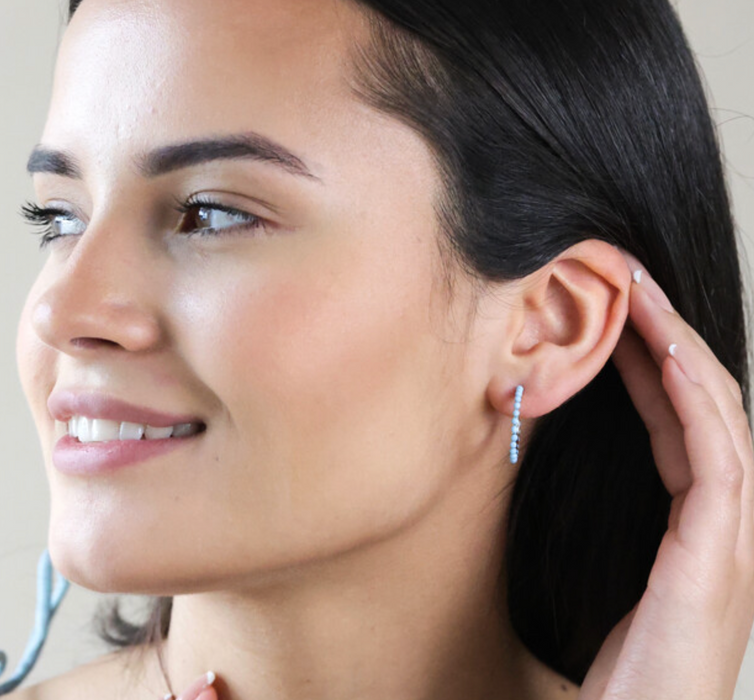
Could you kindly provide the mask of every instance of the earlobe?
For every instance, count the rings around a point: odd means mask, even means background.
[[[519,289],[515,306],[524,310],[516,317],[516,328],[507,328],[512,333],[488,386],[488,399],[495,409],[507,415],[513,415],[516,386],[524,385],[526,398],[521,407],[521,419],[543,416],[563,403],[589,383],[608,361],[619,339],[628,315],[628,303],[631,281],[631,272],[620,250],[605,241],[589,239],[571,247],[535,273]]]

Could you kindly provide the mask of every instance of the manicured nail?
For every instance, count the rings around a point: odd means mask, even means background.
[[[179,697],[178,700],[194,700],[216,680],[215,672],[209,671],[191,684],[188,688],[184,690]]]
[[[643,276],[643,269],[636,269],[633,274],[633,279],[637,284],[641,284],[651,298],[662,308],[674,314],[675,311],[667,296],[654,279],[648,274]]]
[[[698,384],[700,383],[698,378],[693,371],[690,371],[686,365],[684,359],[676,356],[678,346],[676,343],[672,343],[668,349],[669,354],[673,357],[683,373],[691,382]]]

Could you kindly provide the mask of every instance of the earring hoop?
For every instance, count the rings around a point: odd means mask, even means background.
[[[523,385],[518,385],[516,389],[514,401],[514,411],[512,421],[512,431],[510,449],[510,460],[514,465],[518,461],[520,441],[520,412],[522,395],[524,390]]]

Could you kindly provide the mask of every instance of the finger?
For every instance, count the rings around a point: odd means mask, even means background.
[[[216,692],[211,687],[217,677],[211,670],[193,682],[180,694],[176,700],[209,700],[214,695],[216,699]],[[210,690],[209,696],[207,696],[206,690]]]
[[[657,305],[642,286],[643,282],[632,285],[633,293],[631,298],[630,311],[634,326],[642,335],[650,350],[661,363],[669,345],[675,345],[675,354],[690,379],[703,386],[716,403],[726,430],[730,435],[743,472],[739,507],[744,516],[738,520],[741,528],[740,539],[743,550],[750,552],[754,546],[754,452],[748,418],[741,403],[727,388],[726,379],[729,375],[717,359],[709,355],[699,346],[685,321],[676,312],[668,313]]]
[[[631,285],[632,293],[629,313],[632,324],[646,342],[647,346],[659,365],[668,353],[668,349],[671,344],[682,346],[685,354],[684,368],[691,379],[698,383],[703,383],[721,407],[727,405],[729,409],[735,407],[736,403],[728,385],[728,373],[716,357],[701,345],[690,325],[676,311],[668,312],[657,303],[648,292],[647,286],[648,278],[642,275],[642,283]]]
[[[648,348],[660,365],[663,361],[671,345],[675,345],[674,351],[681,354],[677,358],[682,362],[686,374],[696,383],[703,384],[718,405],[721,413],[733,437],[742,460],[752,455],[750,430],[747,417],[739,400],[735,399],[727,387],[726,378],[728,374],[720,362],[713,356],[708,355],[696,341],[689,325],[675,312],[669,313],[659,307],[640,284],[633,284],[630,311],[632,321],[634,326],[644,339]]]
[[[662,383],[662,372],[648,351],[644,342],[632,328],[626,326],[612,356],[613,362],[621,375],[624,384],[634,405],[649,433],[653,454],[656,462],[666,466],[658,472],[669,495],[674,497],[691,487],[692,476],[685,445],[682,425]]]
[[[214,688],[210,686],[209,688],[202,690],[196,698],[196,700],[218,700],[217,692]],[[174,694],[169,693],[161,700],[174,700]]]
[[[668,356],[663,364],[663,383],[684,429],[684,440],[693,478],[693,482],[686,496],[679,519],[677,537],[684,549],[696,555],[706,566],[688,574],[711,578],[729,569],[730,555],[734,556],[741,522],[741,493],[744,471],[729,432],[715,401],[703,385],[695,383],[684,373],[675,358]]]
[[[686,498],[682,495],[691,488],[694,471],[689,461],[689,449],[683,425],[661,378],[662,371],[650,356],[643,341],[632,329],[626,327],[613,355],[613,360],[620,373],[633,402],[649,431],[653,452],[659,473],[665,487],[674,499],[669,520],[669,529],[678,529]],[[742,507],[739,503],[730,514],[734,523],[741,520],[740,512]],[[731,544],[729,548],[734,549],[740,533],[724,535]],[[714,414],[719,422],[718,429],[724,432],[726,428],[719,415],[719,411],[713,406]],[[706,440],[705,433],[696,431],[696,436]],[[707,430],[715,430],[715,423],[707,425]]]
[[[675,311],[667,296],[646,268],[636,257],[622,249],[619,249],[628,263],[634,280],[643,285],[653,299],[663,308],[671,313]],[[742,401],[742,394],[740,385],[724,366],[720,365],[724,378],[724,383],[738,403]],[[717,361],[717,358],[701,335],[691,326],[687,324],[687,330],[694,338],[701,349],[711,358]],[[641,273],[638,281],[636,277],[637,270]]]
[[[737,541],[739,550],[738,555],[754,563],[754,453],[752,449],[751,432],[746,414],[742,406],[737,404],[734,399],[730,397],[721,401],[718,405],[725,427],[729,432],[740,466],[741,489],[740,498],[740,529]],[[690,361],[686,346],[679,346],[674,355],[684,369]],[[709,381],[703,385],[709,390]]]

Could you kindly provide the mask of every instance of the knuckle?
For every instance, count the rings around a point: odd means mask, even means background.
[[[736,411],[733,418],[734,429],[736,433],[741,435],[744,440],[749,444],[751,444],[751,430],[747,416],[741,411]]]
[[[743,394],[740,385],[728,369],[724,366],[705,340],[694,328],[690,327],[691,333],[702,347],[716,362],[719,366],[720,370],[723,374],[724,380],[734,398],[739,402],[743,402]]]
[[[722,414],[716,401],[705,386],[701,384],[696,385],[698,395],[697,400],[699,407],[707,414],[717,422],[718,420],[722,420]]]
[[[718,467],[714,472],[716,482],[724,491],[732,493],[740,493],[743,487],[745,472],[739,460],[734,458],[723,459]]]
[[[730,373],[726,371],[726,380],[728,384],[730,390],[737,402],[742,403],[743,401],[743,393],[741,387],[737,381],[733,377]]]

